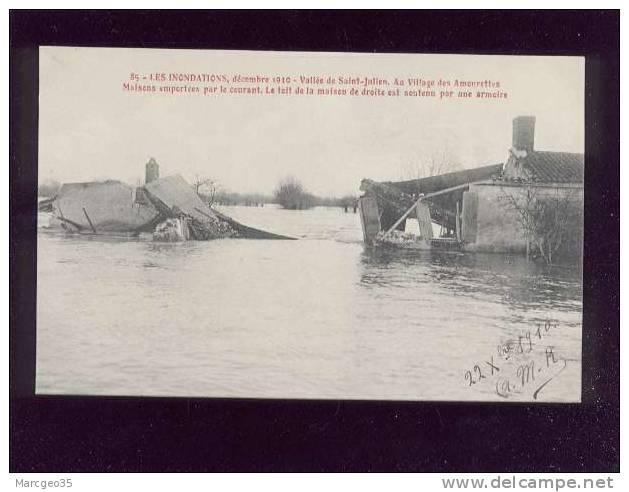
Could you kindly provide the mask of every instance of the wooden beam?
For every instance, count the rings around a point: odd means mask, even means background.
[[[87,220],[93,232],[94,233],[96,234],[97,233],[95,228],[84,206],[82,209]]]
[[[422,196],[394,223],[387,231],[386,231],[382,238],[386,238],[390,233],[400,225],[402,221],[406,219],[408,216],[417,206],[424,198],[424,196]]]
[[[81,225],[77,223],[62,216],[57,216],[56,218],[61,221],[64,222],[66,222],[77,228],[78,231],[80,231],[84,229]]]
[[[424,198],[430,198],[462,189],[467,187],[471,184],[475,184],[477,182],[473,182],[471,183],[467,183],[451,187],[431,193],[425,195]]]

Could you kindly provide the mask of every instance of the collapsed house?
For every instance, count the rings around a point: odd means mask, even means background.
[[[146,179],[144,185],[135,188],[119,181],[110,181],[62,184],[56,196],[39,203],[39,210],[52,213],[50,227],[58,227],[69,232],[89,234],[126,235],[134,236],[143,233],[153,233],[154,239],[163,241],[204,240],[224,238],[277,239],[294,239],[288,237],[248,227],[213,209],[200,198],[191,185],[178,175],[159,178],[159,168],[152,158],[146,166]]]
[[[364,178],[360,188],[365,194],[359,199],[361,221],[365,243],[372,246],[384,246],[389,245],[413,249],[445,248],[487,252],[528,252],[531,231],[526,229],[526,214],[543,200],[569,201],[578,212],[569,225],[576,233],[582,226],[584,159],[583,154],[539,151],[534,150],[535,116],[519,116],[514,119],[512,145],[506,163],[481,167],[408,181],[394,182],[375,182]],[[419,234],[405,232],[407,219],[418,219]],[[441,237],[434,237],[433,223],[440,227]],[[580,243],[580,236],[573,234],[573,243]]]

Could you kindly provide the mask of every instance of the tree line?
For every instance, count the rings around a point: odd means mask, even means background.
[[[317,206],[340,207],[347,211],[351,209],[355,211],[357,204],[358,197],[354,195],[347,195],[340,197],[319,197],[309,192],[299,180],[292,176],[288,176],[280,180],[272,194],[250,193],[243,193],[233,192],[222,188],[214,181],[207,179],[198,179],[195,183],[197,193],[210,205],[229,205],[262,206],[266,204],[276,204],[287,210],[306,210]]]
[[[272,194],[254,193],[239,193],[222,188],[217,181],[196,175],[192,185],[195,191],[206,204],[213,205],[224,205],[263,206],[267,204],[277,204],[283,208],[290,210],[303,210],[318,206],[341,207],[347,210],[353,209],[357,203],[357,196],[349,195],[338,197],[320,197],[308,192],[300,181],[293,177],[286,177],[281,180]],[[38,186],[38,196],[43,197],[50,197],[55,196],[62,184],[53,180],[46,180]]]

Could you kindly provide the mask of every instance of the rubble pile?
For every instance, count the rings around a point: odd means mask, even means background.
[[[143,232],[153,233],[153,240],[169,242],[189,240],[207,240],[223,238],[276,239],[295,239],[246,226],[208,206],[197,194],[194,188],[179,175],[159,178],[156,173],[154,177],[143,186],[134,188],[118,181],[64,184],[57,195],[40,203],[40,211],[49,211],[52,215],[51,223],[69,232],[85,234],[107,234],[135,236]]]

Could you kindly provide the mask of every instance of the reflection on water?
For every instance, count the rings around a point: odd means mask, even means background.
[[[519,257],[426,251],[373,250],[363,247],[359,216],[336,209],[318,209],[296,212],[271,208],[230,207],[225,212],[252,226],[301,238],[297,241],[226,240],[169,244],[154,243],[148,239],[70,237],[40,231],[38,249],[38,315],[37,390],[43,393],[64,393],[252,397],[467,400],[500,399],[493,383],[467,384],[464,372],[495,354],[497,346],[550,319],[558,324],[550,339],[554,351],[571,361],[567,370],[540,393],[545,400],[578,400],[580,396],[581,310],[581,279],[579,271],[546,268]]]
[[[522,257],[509,255],[465,254],[460,252],[387,250],[365,249],[362,255],[364,270],[361,282],[385,286],[397,285],[410,288],[422,277],[433,283],[431,287],[453,291],[452,295],[480,298],[493,295],[497,300],[510,306],[516,311],[533,309],[545,305],[555,310],[573,311],[581,307],[581,274],[580,270],[561,267],[551,267],[533,262],[528,262]]]

